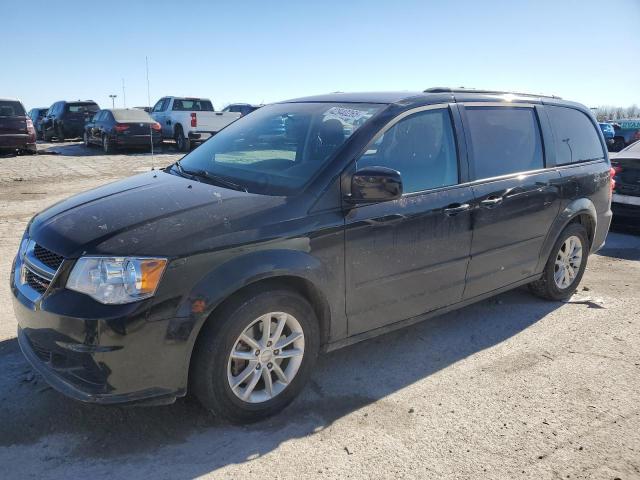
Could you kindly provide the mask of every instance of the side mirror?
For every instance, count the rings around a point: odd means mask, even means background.
[[[351,193],[346,199],[353,203],[371,203],[391,201],[400,198],[403,192],[402,180],[399,172],[390,168],[377,166],[373,166],[360,169],[353,174],[351,181]]]

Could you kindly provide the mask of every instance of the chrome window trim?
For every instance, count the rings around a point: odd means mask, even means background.
[[[469,182],[460,183],[460,161],[461,161],[459,149],[457,143],[457,134],[454,119],[452,118],[451,106],[454,102],[444,103],[434,104],[417,107],[406,111],[398,115],[385,124],[367,144],[364,148],[356,157],[354,160],[357,172],[357,162],[370,148],[376,142],[389,130],[399,122],[411,115],[431,110],[447,110],[450,116],[451,126],[453,132],[456,149],[456,158],[458,170],[458,183],[449,185],[420,190],[413,192],[403,192],[401,199],[417,195],[448,189],[456,188],[467,184]]]

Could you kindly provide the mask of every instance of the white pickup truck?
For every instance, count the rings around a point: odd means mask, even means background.
[[[162,133],[164,138],[174,138],[180,151],[189,151],[192,145],[205,141],[227,125],[240,118],[241,114],[237,112],[216,112],[210,100],[201,98],[173,97],[169,96],[162,98],[156,103],[151,112],[151,116],[162,126]]]

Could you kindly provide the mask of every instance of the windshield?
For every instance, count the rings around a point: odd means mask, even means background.
[[[117,122],[139,122],[154,123],[154,120],[150,117],[148,113],[142,110],[134,109],[112,109],[112,113],[114,117]]]
[[[25,116],[25,111],[22,105],[19,101],[5,100],[0,100],[0,116],[4,117],[15,116]]]
[[[362,125],[384,106],[365,104],[310,103],[287,103],[265,106],[233,123],[182,159],[179,164],[185,172],[205,171],[207,175],[221,177],[233,182],[249,192],[270,195],[290,195],[300,190],[322,168],[337,149]]]

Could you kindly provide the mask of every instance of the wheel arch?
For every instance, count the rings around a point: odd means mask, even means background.
[[[185,366],[185,375],[190,373],[192,365],[192,359],[205,325],[216,320],[216,315],[226,307],[244,296],[263,291],[270,288],[284,288],[298,293],[310,303],[319,322],[320,342],[321,347],[329,342],[332,332],[332,319],[331,300],[321,280],[327,276],[318,260],[302,251],[265,251],[247,255],[226,263],[215,269],[202,279],[179,308],[179,315],[184,317],[193,307],[198,300],[202,300],[202,312],[196,316],[190,334],[186,339]],[[189,383],[186,375],[184,385]]]
[[[595,206],[591,200],[587,198],[580,198],[572,201],[559,213],[552,225],[543,244],[536,271],[538,273],[542,272],[550,254],[552,248],[565,228],[572,223],[578,223],[584,225],[587,231],[589,242],[589,248],[592,248],[597,225],[597,212]]]

